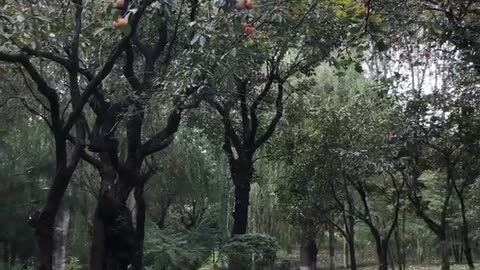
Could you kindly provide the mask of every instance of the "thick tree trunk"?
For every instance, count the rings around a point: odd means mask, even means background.
[[[318,251],[316,244],[314,239],[309,239],[307,240],[301,244],[300,251],[300,270],[316,270],[317,255]]]
[[[108,166],[110,157],[101,153],[102,162],[104,163],[104,168],[101,172],[101,188],[94,219],[94,232],[91,249],[90,270],[126,270],[130,264],[133,264],[135,252],[135,231],[133,225],[132,217],[130,210],[127,206],[127,199],[132,189],[130,184],[139,182],[135,170],[123,168],[116,170],[112,166]]]
[[[118,200],[119,199],[109,197],[109,195],[104,194],[99,200],[96,213],[94,220],[94,236],[92,242],[90,265],[92,270],[124,270],[131,264],[134,256],[134,230],[130,212],[125,203]]]
[[[236,164],[231,165],[231,172],[235,188],[235,199],[233,217],[233,222],[232,235],[244,234],[247,232],[248,222],[249,207],[250,185],[252,181],[254,169],[253,166],[253,161],[250,159],[243,159],[234,161]]]
[[[53,261],[53,269],[58,270],[66,270],[66,257],[68,241],[67,240],[69,227],[70,215],[70,211],[68,201],[68,196],[65,196],[61,204],[56,217],[55,222],[54,242]]]
[[[237,160],[234,164],[230,164],[232,177],[234,184],[234,191],[235,197],[233,217],[232,235],[239,235],[247,233],[248,223],[249,200],[250,186],[253,174],[253,162],[241,162]],[[229,269],[236,270],[249,270],[251,267],[249,262],[241,261],[236,258],[229,258]]]
[[[69,170],[61,166],[57,166],[57,173],[48,193],[45,205],[38,218],[34,223],[36,236],[39,249],[39,270],[52,270],[54,245],[54,230],[55,218],[73,173],[73,168],[76,167],[76,162]]]
[[[39,248],[39,270],[52,270],[52,261],[53,263],[52,257],[54,246],[53,236],[54,232],[54,220],[55,218],[53,214],[46,212],[41,214],[36,226],[36,230],[37,240]]]
[[[240,234],[244,234],[247,232],[248,222],[249,200],[250,183],[235,185],[235,201],[233,217],[234,221],[233,222],[232,234],[235,235]]]
[[[106,268],[106,264],[105,235],[105,230],[103,222],[100,217],[99,206],[97,205],[93,219],[93,236],[90,253],[90,270],[102,270]]]
[[[331,270],[335,269],[335,230],[334,226],[331,222],[328,224],[329,240],[329,267]]]

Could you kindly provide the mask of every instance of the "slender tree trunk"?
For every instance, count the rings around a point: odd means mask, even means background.
[[[400,238],[400,235],[398,227],[396,227],[394,232],[394,236],[396,252],[397,262],[399,270],[404,270],[404,266],[402,250],[402,242]]]
[[[16,265],[17,253],[17,245],[14,243],[13,242],[10,248],[10,265],[12,268]]]
[[[454,188],[455,190],[460,203],[461,213],[462,218],[461,235],[463,242],[463,247],[464,245],[463,251],[469,267],[469,269],[473,269],[475,268],[472,255],[472,252],[470,244],[469,233],[469,227],[468,220],[466,216],[466,210],[465,201],[462,190],[459,190],[456,185],[456,183],[454,183]]]
[[[356,252],[355,243],[355,220],[353,215],[349,214],[348,215],[347,217],[346,217],[348,229],[349,239],[347,240],[348,242],[350,261],[350,269],[353,270],[357,270]],[[353,213],[353,205],[349,204],[348,205],[348,211],[349,213]]]
[[[68,196],[65,196],[61,204],[56,216],[55,221],[54,246],[53,257],[53,269],[58,270],[66,270],[66,260],[68,240],[68,235],[70,216],[70,212],[68,200]]]
[[[136,220],[135,243],[135,253],[133,261],[132,270],[143,270],[144,266],[144,244],[145,228],[145,224],[146,204],[144,196],[144,187],[143,183],[135,188],[134,194],[136,205]]]
[[[404,207],[403,211],[402,226],[402,236],[401,241],[402,245],[402,249],[401,256],[402,254],[401,261],[403,266],[403,270],[407,269],[406,268],[407,263],[406,258],[406,241],[403,239],[406,239],[406,210]]]
[[[318,251],[316,244],[314,239],[307,239],[306,241],[301,244],[300,251],[300,270],[316,270],[317,255]]]
[[[328,224],[329,240],[329,267],[331,270],[335,269],[335,230],[334,226],[331,222]]]
[[[443,235],[440,239],[441,257],[441,270],[448,270],[450,269],[449,250],[449,244],[447,239],[445,235]]]
[[[343,250],[343,264],[345,269],[347,269],[349,265],[349,261],[348,242],[346,238],[347,237],[344,237]]]
[[[348,242],[348,252],[350,264],[350,269],[353,270],[357,270],[356,252],[355,244],[354,240],[350,239],[346,242]]]
[[[377,233],[371,232],[375,235],[374,236],[376,247],[377,256],[378,264],[378,269],[381,270],[388,270],[388,243],[389,241],[385,239],[382,239],[380,235]]]

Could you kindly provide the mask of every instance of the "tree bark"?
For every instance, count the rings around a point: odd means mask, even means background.
[[[105,259],[106,259],[105,240],[105,230],[103,222],[100,216],[100,212],[98,204],[97,205],[93,219],[93,234],[90,253],[90,263],[89,261],[90,270],[102,270],[106,268],[106,264]]]
[[[473,269],[475,268],[473,260],[472,253],[469,236],[469,227],[468,220],[466,216],[466,211],[465,200],[463,194],[464,189],[463,188],[459,189],[454,181],[453,185],[458,198],[460,203],[460,207],[462,220],[461,231],[461,235],[463,242],[464,247],[463,250],[469,269]]]
[[[146,204],[144,196],[144,186],[142,182],[141,184],[136,187],[134,192],[134,196],[136,204],[136,214],[135,243],[135,252],[133,260],[132,269],[135,270],[143,270],[144,266],[144,253],[143,246],[144,248],[145,226]]]
[[[131,212],[125,203],[128,197],[128,186],[115,186],[115,188],[109,185],[116,179],[116,172],[105,170],[102,176],[101,193],[98,199],[96,211],[94,218],[94,232],[91,249],[90,270],[122,270],[127,269],[128,265],[132,264],[134,255],[135,245],[135,237]],[[123,177],[118,177],[117,182],[122,181]]]
[[[335,269],[335,233],[334,226],[331,222],[328,224],[329,242],[329,267],[331,270]]]
[[[374,238],[376,247],[377,258],[378,262],[378,269],[381,270],[388,270],[388,246],[389,242],[388,239],[383,239],[378,231],[375,230],[371,227],[372,234]]]
[[[250,159],[244,159],[242,160],[233,160],[234,164],[231,165],[231,172],[234,184],[235,190],[235,200],[233,216],[233,222],[232,235],[245,234],[248,228],[249,200],[250,192],[250,185],[252,181],[254,169],[253,166],[253,161]]]
[[[60,206],[59,210],[55,219],[54,247],[53,256],[53,269],[58,270],[66,270],[66,260],[68,240],[68,235],[70,216],[70,211],[68,203],[68,196],[65,196]]]
[[[350,263],[350,269],[353,270],[357,270],[356,254],[356,250],[355,246],[354,239],[351,239],[347,241],[348,243],[348,251]]]
[[[448,270],[450,269],[449,250],[449,245],[448,240],[447,240],[445,235],[441,237],[440,238],[441,259],[441,270]]]
[[[355,239],[355,217],[350,213],[353,213],[353,205],[349,202],[346,207],[348,210],[343,212],[345,223],[346,233],[348,236],[346,240],[348,245],[348,250],[350,265],[350,269],[352,270],[356,270],[357,268],[356,256]]]
[[[300,251],[300,270],[316,270],[317,256],[318,250],[316,245],[315,240],[310,238],[301,244]]]

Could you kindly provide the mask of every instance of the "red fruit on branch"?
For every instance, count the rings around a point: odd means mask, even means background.
[[[245,24],[244,27],[243,32],[244,36],[250,36],[254,35],[255,31],[255,29],[252,24]]]
[[[240,11],[246,8],[246,3],[243,1],[242,1],[238,3],[235,8]]]
[[[253,9],[254,5],[254,3],[255,2],[248,0],[245,2],[245,5],[246,9],[250,10]]]
[[[128,24],[128,18],[120,18],[116,20],[113,24],[113,25],[115,29],[119,29],[122,28]]]

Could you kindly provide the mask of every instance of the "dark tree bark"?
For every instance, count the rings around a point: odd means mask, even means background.
[[[371,212],[367,197],[367,191],[364,186],[364,183],[360,181],[355,181],[346,176],[347,180],[357,193],[359,195],[363,208],[361,211],[352,204],[353,213],[368,226],[375,241],[378,264],[378,268],[381,270],[388,270],[388,264],[389,246],[392,235],[398,224],[398,219],[401,203],[400,201],[402,186],[398,186],[397,181],[394,175],[390,173],[388,173],[390,180],[395,191],[392,200],[394,204],[393,216],[393,220],[389,225],[385,233],[381,233],[377,226],[373,221],[374,217]]]
[[[414,169],[410,172],[402,172],[405,182],[409,188],[408,197],[414,208],[416,213],[426,224],[429,228],[437,237],[440,243],[441,265],[442,270],[450,270],[449,247],[447,232],[448,225],[447,218],[453,186],[453,169],[451,164],[449,158],[446,158],[447,175],[446,179],[445,188],[446,193],[443,200],[440,218],[438,222],[432,219],[427,213],[424,202],[418,187],[418,178],[420,175],[415,167],[407,169]]]
[[[143,142],[144,113],[153,92],[153,82],[156,70],[155,66],[161,55],[166,55],[161,64],[164,71],[168,64],[176,38],[178,23],[175,27],[171,36],[167,35],[169,30],[167,22],[163,22],[158,28],[158,40],[151,46],[146,46],[134,35],[133,42],[142,56],[142,61],[136,61],[136,53],[129,41],[125,44],[125,60],[123,68],[123,73],[131,89],[137,98],[128,95],[114,103],[105,98],[101,86],[96,89],[94,97],[90,102],[90,106],[96,115],[95,125],[90,135],[90,150],[98,154],[100,160],[90,159],[90,163],[99,171],[101,178],[101,187],[94,224],[96,225],[91,251],[92,255],[90,265],[91,270],[111,270],[124,269],[131,264],[133,270],[140,270],[144,269],[143,254],[146,203],[144,197],[144,187],[146,182],[155,172],[155,168],[149,170],[145,168],[144,162],[147,157],[164,149],[170,145],[179,127],[183,111],[189,108],[198,106],[199,102],[195,93],[199,86],[186,87],[182,98],[175,101],[166,121],[166,126],[147,140]],[[126,157],[122,157],[115,134],[120,120],[124,121],[126,132],[125,140],[127,145]],[[134,221],[127,206],[127,200],[132,191],[136,202],[135,217]],[[143,63],[142,79],[138,78],[134,68],[137,62]],[[143,12],[154,0],[141,2],[139,9]],[[83,75],[89,79],[93,76],[85,71]],[[187,104],[189,96],[194,100]]]
[[[345,267],[350,266],[350,269],[355,270],[357,269],[356,253],[355,242],[355,224],[354,207],[350,192],[346,185],[346,181],[343,182],[343,187],[345,194],[345,200],[343,201],[338,198],[336,192],[334,188],[335,184],[334,182],[330,182],[332,188],[333,194],[334,199],[338,207],[341,212],[343,227],[334,222],[335,221],[329,218],[329,223],[336,227],[338,231],[342,233],[346,244],[345,249]]]
[[[300,269],[303,270],[316,270],[317,259],[318,249],[316,243],[314,239],[305,239],[302,243],[300,247]]]
[[[145,227],[146,205],[144,194],[144,189],[143,180],[142,183],[136,187],[134,195],[136,204],[136,221],[135,244],[135,251],[133,263],[132,268],[134,270],[142,270],[144,266],[144,247]]]
[[[328,223],[328,227],[329,247],[329,268],[332,270],[336,269],[335,268],[335,247],[336,243],[335,234],[335,228],[331,221]]]
[[[473,269],[475,268],[473,260],[472,251],[470,243],[469,232],[469,225],[468,220],[466,216],[466,208],[465,203],[464,192],[465,186],[463,185],[459,188],[458,189],[457,185],[455,181],[453,183],[454,189],[457,195],[457,197],[460,203],[460,207],[462,220],[461,230],[461,234],[463,245],[464,245],[463,250],[469,269]]]
[[[244,161],[234,161],[235,165],[232,171],[233,180],[235,189],[235,199],[233,216],[234,220],[233,224],[232,233],[233,235],[240,234],[244,234],[247,232],[248,222],[249,206],[250,186],[253,176],[253,161],[248,159]]]
[[[241,234],[245,234],[248,229],[248,219],[250,188],[254,175],[254,157],[258,148],[268,141],[273,134],[283,114],[283,97],[284,91],[283,84],[284,80],[280,79],[276,73],[276,69],[272,68],[265,85],[261,92],[255,98],[249,107],[247,103],[247,98],[249,91],[248,79],[235,78],[237,92],[232,101],[226,102],[223,104],[214,97],[206,101],[221,115],[224,128],[224,143],[223,148],[228,158],[231,176],[235,187],[235,205],[233,215],[234,220],[232,230],[232,235]],[[259,125],[257,111],[260,104],[272,90],[274,82],[278,84],[278,89],[275,102],[275,115],[271,120],[263,134],[258,134]],[[237,131],[233,124],[230,113],[232,109],[232,104],[237,104],[240,110],[241,119],[240,132]]]
[[[39,249],[39,270],[52,270],[52,257],[54,250],[54,222],[62,200],[71,178],[81,157],[88,162],[94,160],[84,151],[85,135],[85,121],[83,115],[84,107],[89,101],[92,94],[97,90],[97,86],[109,75],[116,61],[121,55],[130,38],[135,32],[136,26],[147,6],[151,4],[153,0],[143,1],[136,12],[129,21],[132,29],[131,33],[123,37],[98,72],[90,77],[88,83],[81,93],[77,76],[81,73],[79,52],[81,33],[83,26],[82,22],[83,0],[74,0],[74,25],[72,41],[69,45],[69,53],[67,57],[54,53],[33,49],[26,46],[21,48],[21,52],[16,54],[7,54],[0,51],[0,60],[20,64],[37,86],[38,92],[46,98],[48,106],[40,102],[50,114],[47,118],[26,105],[29,110],[42,117],[47,123],[53,133],[55,148],[56,172],[49,189],[45,203],[37,218],[30,223],[34,225]],[[32,57],[42,58],[63,66],[68,74],[71,105],[71,113],[65,117],[60,105],[59,91],[53,88],[31,62]],[[72,151],[67,145],[68,141],[73,144]],[[75,133],[70,134],[74,127]]]

